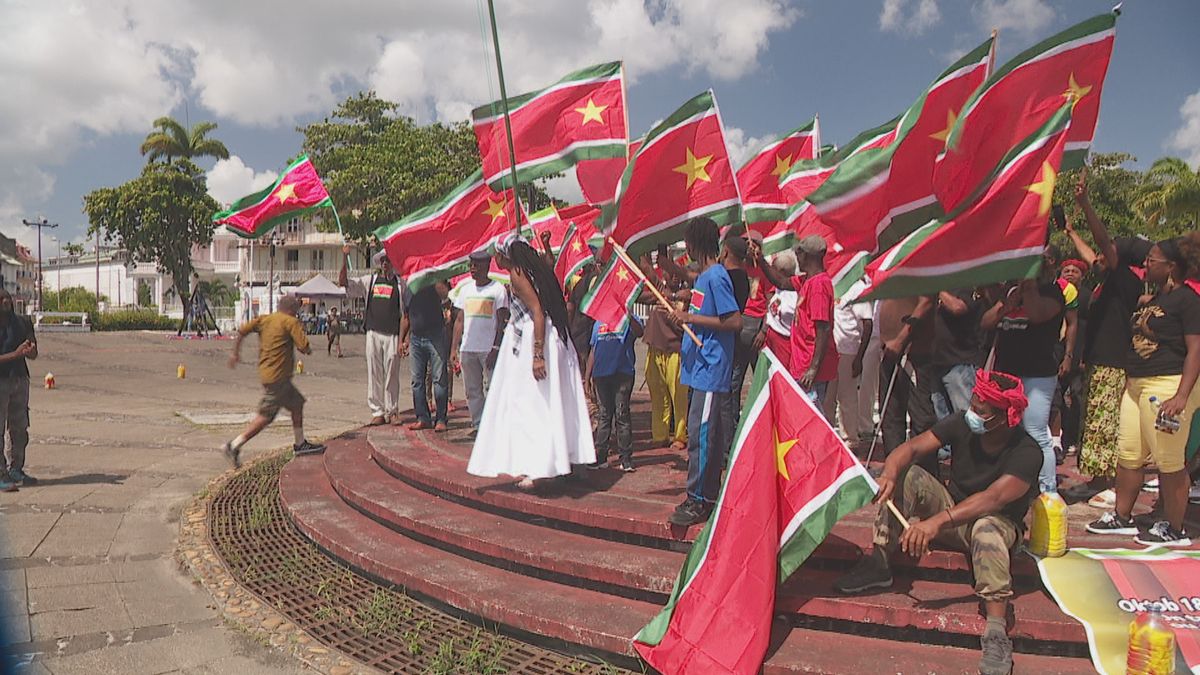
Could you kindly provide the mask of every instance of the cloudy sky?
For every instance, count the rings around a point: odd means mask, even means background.
[[[301,143],[294,127],[325,116],[343,97],[371,87],[421,121],[465,119],[472,107],[499,97],[489,47],[481,31],[485,0],[342,0],[338,2],[214,0],[2,0],[0,25],[8,27],[0,51],[0,232],[35,241],[20,219],[44,216],[62,226],[55,234],[65,241],[81,239],[87,226],[80,205],[86,192],[133,178],[144,163],[137,150],[153,119],[163,115],[220,123],[216,134],[235,155],[225,162],[204,162],[213,196],[227,202],[269,183]],[[627,62],[631,130],[638,135],[694,94],[714,87],[735,155],[746,156],[757,144],[820,113],[824,142],[841,142],[902,112],[945,65],[999,28],[1001,61],[1060,29],[1110,8],[1112,0],[496,0],[509,92],[541,87],[577,67],[619,58]],[[1195,0],[1126,0],[1105,92],[1096,149],[1131,151],[1143,166],[1168,153],[1200,166],[1200,3]]]

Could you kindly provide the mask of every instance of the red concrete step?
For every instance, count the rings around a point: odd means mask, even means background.
[[[662,603],[670,592],[685,555],[548,528],[483,512],[428,494],[390,476],[372,461],[363,445],[346,443],[332,445],[325,455],[325,467],[334,488],[345,501],[388,527],[454,553],[525,574],[620,595],[631,595],[626,589],[645,592],[631,597]],[[795,574],[780,600],[780,609],[814,618],[876,624],[898,631],[910,628],[978,636],[984,625],[969,586],[963,582],[946,582],[899,577],[895,591],[872,596],[844,597],[832,591],[832,582],[840,572],[804,568]],[[1016,617],[1013,636],[1036,641],[1086,643],[1086,637],[1080,625],[1062,613],[1033,580],[1020,579],[1014,604]]]
[[[390,475],[371,459],[368,445],[334,442],[325,453],[324,462],[330,483],[341,498],[353,507],[392,529],[462,555],[498,566],[557,579],[561,576],[569,584],[596,587],[620,595],[625,588],[665,597],[671,590],[684,554],[619,542],[599,540],[580,534],[548,528],[470,508],[422,491]]]
[[[469,560],[414,540],[381,525],[343,502],[330,484],[320,457],[301,457],[286,465],[279,482],[283,506],[299,529],[327,552],[364,572],[451,607],[468,616],[499,624],[521,637],[538,636],[553,645],[586,652],[598,651],[628,659],[634,656],[629,640],[659,609],[653,604],[529,577]],[[783,626],[764,667],[764,673],[849,673],[853,672],[974,673],[979,656],[976,650],[928,645]],[[1042,673],[1088,673],[1088,660],[1017,654],[1017,672]]]
[[[685,531],[668,525],[667,518],[681,497],[687,473],[663,466],[674,466],[680,455],[664,448],[635,453],[639,471],[625,475],[614,469],[584,473],[532,494],[518,490],[511,478],[479,478],[466,473],[465,466],[470,450],[444,440],[444,436],[429,433],[371,429],[367,432],[374,459],[385,471],[420,489],[479,509],[560,529],[569,528],[606,539],[685,552],[699,530],[699,525]],[[863,549],[871,545],[875,507],[867,507],[846,517],[813,554],[814,561],[824,561],[839,567],[857,559]],[[898,557],[897,567],[917,567],[935,572],[963,575],[970,569],[963,553],[934,550],[918,563]],[[1036,563],[1025,555],[1014,557],[1014,576],[1038,578]]]

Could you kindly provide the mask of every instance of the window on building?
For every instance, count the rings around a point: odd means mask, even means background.
[[[322,250],[311,250],[311,269],[317,270],[324,269],[325,252]]]
[[[285,251],[285,269],[290,270],[295,270],[299,268],[299,251],[294,249]]]
[[[288,234],[299,234],[302,229],[300,217],[293,217],[286,222],[285,231]]]

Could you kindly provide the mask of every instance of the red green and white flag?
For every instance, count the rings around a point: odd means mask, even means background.
[[[867,253],[890,247],[907,234],[943,214],[933,191],[933,170],[951,127],[969,98],[985,80],[992,57],[994,40],[990,38],[945,70],[905,113],[898,124],[895,141],[884,146],[862,151],[846,159],[807,199],[823,221]]]
[[[596,246],[601,246],[605,241],[604,235],[598,231],[596,225],[601,215],[601,208],[590,204],[578,204],[562,208],[558,211],[560,219],[569,224],[574,224],[585,240],[590,244]]]
[[[601,230],[626,248],[630,256],[636,257],[654,250],[660,244],[672,244],[682,239],[682,230],[690,219],[702,216],[708,217],[721,226],[741,222],[741,202],[715,97],[710,90],[693,98],[651,130],[623,174],[613,203],[603,207]]]
[[[788,204],[785,200],[780,185],[783,178],[796,162],[816,160],[820,147],[819,121],[815,116],[810,122],[765,145],[737,171],[736,177],[743,203],[743,216],[746,224],[783,221]]]
[[[629,142],[627,156],[615,159],[585,160],[576,165],[576,178],[586,202],[598,205],[610,203],[614,197],[617,185],[628,163],[628,158],[636,154],[645,138],[640,138]]]
[[[480,169],[451,190],[447,195],[392,224],[375,230],[398,274],[406,279],[413,292],[438,280],[449,279],[469,268],[468,256],[473,252],[486,249],[513,229],[511,192],[495,193],[485,184]]]
[[[1040,129],[1012,150],[992,172],[981,189],[956,211],[915,231],[866,267],[868,285],[855,296],[864,299],[906,297],[1035,276],[1040,270],[1054,188],[1070,135],[1072,105],[1068,102]]]
[[[750,675],[760,672],[768,648],[776,591],[823,540],[840,518],[868,504],[878,489],[873,480],[771,351],[764,349],[756,368],[717,505],[686,558],[666,607],[634,637],[634,647],[648,664],[662,673],[734,673]]]
[[[555,265],[555,274],[565,289],[567,280],[581,272],[586,265],[595,261],[586,238],[574,224],[570,224],[567,228],[563,246],[558,254]]]
[[[535,248],[540,248],[541,242],[541,234],[548,231],[551,236],[551,251],[556,254],[561,247],[566,231],[567,224],[560,219],[557,209],[552,205],[524,217],[521,229],[522,236],[526,237]]]
[[[549,87],[508,99],[509,110],[518,181],[523,182],[559,173],[584,159],[626,158],[628,137],[621,62],[612,62],[587,68],[571,73]],[[486,182],[494,189],[511,188],[510,156],[502,102],[497,101],[472,110],[472,119]]]
[[[333,206],[332,200],[307,155],[300,155],[271,186],[234,202],[229,208],[212,215],[213,222],[244,238],[257,238],[278,224],[292,218],[317,209]]]
[[[939,158],[934,173],[934,191],[946,212],[954,210],[975,191],[1010,150],[1044,125],[1066,101],[1073,105],[1072,119],[1063,162],[1063,170],[1081,167],[1094,138],[1103,87],[1115,39],[1116,13],[1106,13],[1077,24],[1023,52],[994,72],[969,100],[949,133],[944,154]]]
[[[621,256],[613,253],[594,285],[580,303],[580,311],[597,321],[605,324],[617,332],[623,331],[628,324],[634,302],[639,296],[645,283],[640,273],[628,265]]]

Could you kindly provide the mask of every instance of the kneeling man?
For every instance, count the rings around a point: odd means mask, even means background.
[[[839,593],[853,593],[892,586],[889,556],[898,545],[907,554],[917,557],[927,553],[932,542],[970,554],[977,593],[983,603],[988,620],[982,639],[981,674],[1008,674],[1012,667],[1012,646],[1006,632],[1006,614],[1012,586],[1010,554],[1022,538],[1024,518],[1031,502],[1038,494],[1038,477],[1043,459],[1039,444],[1021,428],[1021,416],[1028,403],[1019,379],[1005,373],[979,371],[970,409],[949,416],[924,433],[903,444],[887,457],[875,502],[881,505],[876,522],[872,550],[846,575],[834,584]],[[948,487],[915,463],[946,445],[951,448],[951,474]],[[910,521],[910,528],[903,530],[884,502],[894,498],[897,509]]]

